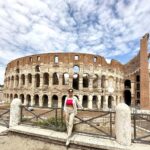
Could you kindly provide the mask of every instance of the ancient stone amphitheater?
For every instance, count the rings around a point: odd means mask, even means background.
[[[137,55],[124,65],[119,62],[115,60],[111,60],[111,62],[109,62],[103,57],[97,55],[77,53],[52,53],[33,55],[25,57],[19,58],[8,63],[5,73],[4,85],[3,92],[3,96],[5,101],[11,102],[14,97],[19,97],[24,105],[40,107],[62,107],[69,88],[73,88],[75,96],[79,99],[79,101],[85,108],[96,109],[112,109],[121,101],[123,101],[130,106],[137,106],[141,108],[150,108],[150,73],[149,62],[150,54],[148,50],[148,46],[149,34],[145,34],[140,41],[140,49]]]
[[[5,74],[4,89],[4,96],[5,100],[11,102],[14,97],[19,97],[24,105],[42,107],[62,107],[69,88],[73,88],[75,96],[77,96],[80,102],[85,108],[98,109],[102,109],[114,108],[116,104],[120,102],[123,98],[124,80],[124,66],[120,63],[114,60],[107,62],[103,57],[95,55],[90,54],[72,53],[49,53],[45,54],[41,54],[24,57],[11,61],[7,66]]]

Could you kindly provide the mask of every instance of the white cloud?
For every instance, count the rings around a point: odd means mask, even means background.
[[[134,56],[137,52],[139,48],[139,40],[145,33],[150,32],[150,18],[150,0],[136,0],[128,1],[124,0],[120,1],[112,0],[107,1],[101,0],[82,0],[78,1],[74,0],[57,0],[53,1],[47,0],[34,0],[30,1],[24,0],[4,0],[0,2],[0,67],[1,65],[0,74],[2,77],[7,63],[13,59],[27,55],[46,52],[54,52],[58,51],[67,52],[77,52],[98,54],[108,58],[112,58],[116,56],[121,58],[123,56],[130,55]],[[4,83],[1,76],[0,84]],[[126,61],[128,61],[127,57]]]

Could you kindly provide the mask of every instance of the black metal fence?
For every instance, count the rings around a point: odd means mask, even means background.
[[[92,134],[92,135],[96,135],[100,136],[107,137],[115,138],[115,132],[114,134],[115,129],[113,128],[115,128],[114,124],[115,120],[115,112],[111,111],[107,111],[93,110],[86,110],[82,111],[79,111],[77,117],[76,115],[75,120],[74,127],[76,132]]]
[[[133,138],[132,136],[133,142],[139,142],[146,143],[150,144],[150,114],[134,113],[132,113],[132,118],[133,134]]]
[[[114,125],[115,113],[111,111],[107,111],[89,110],[79,110],[77,116],[75,116],[74,127],[74,131],[80,133],[89,133],[94,135],[98,135],[110,137],[115,137],[114,129]],[[65,119],[63,111],[63,108],[43,108],[33,107],[34,110],[32,111],[27,107],[26,106],[22,106],[21,109],[21,124],[23,124],[37,126],[44,128],[47,128],[59,131],[66,131]]]
[[[63,109],[59,108],[46,108],[34,107],[32,108],[24,106],[21,106],[21,122],[19,123],[23,124],[35,126],[38,126],[43,128],[47,128],[59,131],[65,131],[66,128],[65,125],[63,113]]]
[[[10,109],[9,108],[1,107],[0,108],[0,125],[4,126],[8,128],[9,128],[9,124],[10,114]]]

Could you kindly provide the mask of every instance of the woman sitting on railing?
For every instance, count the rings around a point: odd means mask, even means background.
[[[73,124],[74,118],[77,113],[77,107],[82,109],[84,108],[80,105],[76,96],[73,96],[73,89],[69,89],[68,91],[68,95],[65,100],[64,107],[65,115],[67,130],[67,137],[66,146],[69,145],[70,141],[71,133],[72,135]]]

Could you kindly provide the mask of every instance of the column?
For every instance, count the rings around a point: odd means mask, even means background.
[[[35,86],[35,74],[33,74],[32,77],[32,87],[34,90]]]
[[[51,107],[52,101],[51,94],[49,94],[48,97],[48,107]]]
[[[94,96],[90,95],[88,97],[89,102],[88,103],[88,108],[90,109],[94,108],[92,106],[92,101],[93,97]]]
[[[79,77],[79,90],[82,91],[83,89],[83,74],[80,74]]]
[[[101,107],[101,95],[96,96],[98,97],[98,109],[102,108]]]
[[[107,95],[103,97],[106,97],[104,99],[103,106],[103,110],[108,110],[108,96]]]
[[[62,106],[62,100],[60,95],[58,95],[58,108],[61,108]]]
[[[93,77],[91,76],[89,76],[89,90],[92,91],[93,89]]]
[[[31,106],[34,106],[35,104],[34,99],[34,95],[31,95]]]
[[[98,80],[98,89],[100,92],[101,88],[101,77],[99,77]]]
[[[82,105],[83,95],[79,95],[79,104]]]
[[[42,107],[43,107],[43,102],[42,95],[39,95],[39,106]]]
[[[43,86],[43,73],[41,73],[40,76],[40,83],[39,87],[42,88]]]

